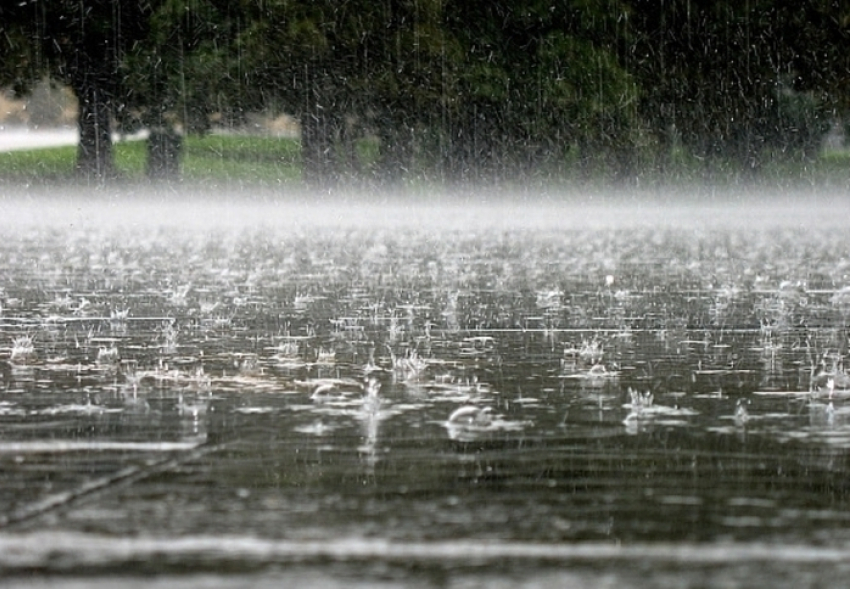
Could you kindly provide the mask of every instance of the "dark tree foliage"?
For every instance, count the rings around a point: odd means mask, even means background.
[[[232,118],[240,109],[239,103],[245,100],[245,94],[232,92],[234,82],[228,70],[238,28],[238,22],[230,2],[218,0],[161,0],[152,4],[148,18],[149,34],[134,45],[125,55],[122,72],[127,89],[126,106],[131,119],[128,124],[139,124],[151,129],[170,129],[178,127],[191,134],[203,134],[211,128],[211,116],[222,112]]]
[[[233,56],[241,84],[239,95],[244,105],[266,106],[270,103],[300,119],[304,176],[308,184],[332,183],[337,173],[333,162],[332,143],[344,114],[342,91],[344,84],[344,63],[338,59],[333,36],[338,27],[338,16],[333,14],[334,2],[243,2],[243,16],[246,26],[237,37]]]
[[[252,110],[291,114],[300,120],[304,176],[308,184],[328,188],[347,175],[394,183],[415,175],[459,181],[590,174],[601,170],[613,179],[632,180],[651,160],[663,168],[673,156],[705,161],[709,178],[718,165],[735,166],[745,175],[757,174],[768,157],[813,157],[829,124],[850,111],[850,7],[845,0],[515,0],[26,0],[0,5],[0,81],[21,91],[45,73],[70,84],[80,101],[80,170],[99,177],[111,175],[111,120],[117,120],[122,128],[147,127],[163,138],[178,127],[189,133],[206,133],[215,118],[236,123]],[[377,152],[364,159],[364,146],[376,146]]]
[[[223,0],[161,0],[149,4],[147,15],[148,34],[129,49],[122,60],[123,83],[127,89],[124,99],[122,125],[130,129],[141,127],[149,130],[147,171],[150,177],[175,180],[179,173],[179,159],[183,134],[203,134],[211,129],[214,116],[219,116],[232,124],[243,121],[250,93],[237,90],[240,83],[238,72],[230,72],[231,63],[237,63],[235,44],[239,29],[238,6]]]
[[[3,20],[9,55],[22,60],[19,67],[7,62],[3,68],[6,78],[23,89],[35,79],[48,75],[69,85],[79,102],[78,124],[80,133],[77,167],[81,174],[95,178],[107,178],[114,175],[112,151],[112,119],[123,107],[125,90],[121,68],[126,51],[136,42],[148,35],[147,18],[151,3],[137,0],[21,0],[12,7],[6,7]]]
[[[250,104],[271,102],[297,116],[301,122],[305,177],[312,184],[333,184],[344,170],[358,169],[355,140],[367,133],[378,139],[378,162],[371,172],[381,180],[395,182],[413,170],[455,180],[496,178],[537,169],[542,162],[560,162],[571,148],[620,150],[631,141],[635,127],[635,85],[617,58],[628,37],[621,18],[627,9],[614,0],[597,5],[561,3],[556,10],[539,1],[503,3],[443,0],[331,1],[313,2],[248,2],[236,48]]]
[[[822,1],[752,0],[745,2],[674,0],[663,2],[632,0],[635,15],[633,26],[637,36],[633,69],[642,87],[641,115],[649,124],[665,156],[670,153],[672,143],[678,139],[686,151],[704,159],[710,167],[720,162],[738,167],[747,174],[757,173],[766,157],[796,156],[810,158],[816,153],[823,135],[828,129],[831,110],[838,106],[841,80],[847,78],[847,54],[841,47],[847,47],[847,20],[842,23],[835,3]]]
[[[332,186],[344,172],[371,173],[392,181],[408,167],[413,153],[427,138],[424,130],[433,125],[434,112],[448,96],[444,71],[446,62],[456,59],[442,26],[442,0],[388,0],[383,2],[320,0],[312,2],[275,2],[249,3],[244,16],[245,28],[238,34],[236,52],[240,78],[244,83],[246,104],[271,104],[296,116],[301,124],[304,176],[309,185]],[[370,133],[379,139],[379,155],[376,169],[362,171],[355,140]]]
[[[456,175],[517,175],[562,163],[570,150],[577,153],[579,162],[586,165],[592,153],[618,155],[613,163],[617,176],[628,173],[629,159],[622,157],[632,140],[636,126],[635,113],[636,86],[621,57],[629,38],[627,5],[616,0],[594,2],[544,2],[535,0],[516,2],[450,2],[447,7],[446,25],[463,46],[463,61],[455,66],[458,72],[458,97],[449,132],[451,149],[448,160]]]
[[[32,41],[30,29],[23,25],[35,16],[35,11],[29,6],[24,3],[0,3],[0,86],[12,89],[16,94],[21,95],[28,91],[31,84],[38,76],[38,68],[34,63],[37,52]]]

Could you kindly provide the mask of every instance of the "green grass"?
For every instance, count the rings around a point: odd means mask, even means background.
[[[182,164],[183,177],[185,181],[201,183],[208,182],[226,182],[272,184],[299,182],[301,177],[300,152],[300,145],[297,139],[248,136],[234,136],[212,135],[203,137],[190,137],[186,139]]]
[[[246,186],[270,187],[280,185],[301,186],[300,145],[298,139],[237,135],[210,135],[185,138],[181,167],[183,183],[199,186]],[[812,162],[795,161],[787,158],[769,159],[755,177],[744,177],[736,166],[715,162],[710,169],[705,162],[684,154],[672,154],[664,171],[649,168],[639,174],[640,185],[645,187],[684,186],[695,184],[709,184],[721,187],[753,183],[779,187],[810,186],[829,188],[850,188],[850,152],[830,152]],[[31,185],[80,182],[75,176],[76,147],[71,146],[0,153],[0,185]],[[541,185],[599,187],[610,186],[609,169],[605,162],[592,166],[588,173],[581,173],[564,161],[552,174],[539,176]],[[131,184],[146,184],[145,165],[147,154],[145,141],[125,141],[114,145],[116,167],[123,182]],[[378,144],[373,140],[361,140],[356,147],[357,156],[366,174],[377,157]],[[428,174],[423,174],[422,179],[410,178],[407,186],[428,186],[439,180],[427,180]]]
[[[30,182],[40,179],[45,181],[60,180],[65,179],[73,175],[76,152],[76,146],[59,147],[17,151],[0,153],[0,178],[7,182]]]
[[[189,137],[185,139],[181,163],[182,181],[198,184],[246,184],[275,185],[283,183],[299,183],[301,178],[300,145],[297,139],[248,136],[231,136],[211,135],[203,137]],[[76,146],[15,151],[0,153],[0,184],[47,184],[75,181]],[[146,182],[145,166],[147,153],[146,141],[125,141],[114,144],[115,164],[121,179],[127,183]]]

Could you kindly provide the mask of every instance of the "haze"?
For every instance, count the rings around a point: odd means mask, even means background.
[[[243,193],[237,189],[206,189],[176,186],[147,191],[111,188],[21,189],[0,199],[0,226],[6,231],[25,230],[41,226],[170,226],[198,230],[227,226],[266,227],[398,227],[413,226],[437,230],[477,231],[482,229],[607,227],[643,225],[713,227],[766,227],[778,225],[802,227],[815,231],[847,229],[850,207],[845,195],[804,190],[782,192],[744,189],[723,191],[693,190],[690,197],[668,192],[631,190],[602,192],[525,193],[478,189],[458,193],[444,192],[401,195],[352,193],[316,194],[261,189]]]

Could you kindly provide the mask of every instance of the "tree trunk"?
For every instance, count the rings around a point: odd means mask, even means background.
[[[78,125],[79,135],[76,169],[78,173],[90,179],[103,180],[115,177],[115,171],[111,132],[111,101],[109,91],[86,75],[79,83],[72,85],[79,103]]]

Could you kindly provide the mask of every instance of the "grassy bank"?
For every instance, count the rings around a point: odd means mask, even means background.
[[[223,184],[227,183],[273,185],[285,183],[299,183],[301,178],[300,159],[300,146],[297,139],[248,136],[211,135],[203,137],[185,137],[183,156],[181,162],[183,182],[198,184]],[[65,146],[0,153],[0,184],[44,184],[76,182],[74,168],[77,147]],[[132,184],[145,182],[146,141],[120,141],[114,145],[115,163],[121,181]]]
[[[261,187],[290,186],[297,189],[301,185],[300,145],[298,139],[232,135],[211,135],[203,137],[186,137],[181,165],[183,184],[197,186],[256,186]],[[635,182],[626,182],[625,186],[670,188],[698,185],[725,187],[756,185],[767,187],[809,187],[847,190],[850,186],[850,152],[830,152],[811,162],[793,161],[783,157],[768,161],[757,174],[743,176],[736,165],[713,162],[710,167],[703,161],[681,154],[671,158],[664,170],[650,169],[641,172]],[[77,147],[67,146],[0,153],[0,185],[50,185],[60,183],[80,183],[73,173]],[[555,173],[518,181],[517,185],[527,189],[532,186],[555,188],[610,188],[612,184],[606,166],[600,164],[581,174],[568,166]],[[147,183],[145,171],[146,145],[145,141],[126,141],[115,144],[115,161],[122,183],[143,185]],[[367,167],[376,158],[374,142],[364,142],[360,154]],[[410,180],[407,186],[422,190],[434,182],[433,175],[430,180]]]
[[[298,139],[248,136],[211,135],[203,137],[190,137],[186,139],[185,152],[182,162],[182,172],[184,181],[198,183],[212,182],[217,183],[257,183],[265,185],[272,185],[284,183],[299,183],[301,179],[300,144]],[[144,163],[136,169],[143,174]]]

